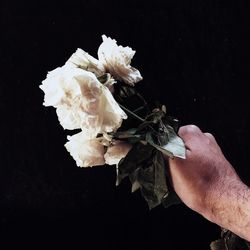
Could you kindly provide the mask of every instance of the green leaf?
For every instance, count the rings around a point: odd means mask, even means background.
[[[125,158],[124,158],[120,161],[118,165],[117,180],[117,185],[119,185],[122,179],[128,176],[136,170],[137,168],[144,167],[150,162],[151,162],[153,157],[152,156],[154,148],[153,147],[149,145],[145,145],[139,142],[134,144],[132,148],[128,153]]]
[[[186,149],[183,140],[178,136],[176,134],[173,128],[169,126],[168,127],[168,136],[169,140],[167,144],[163,145],[162,147],[168,151],[169,151],[176,157],[182,158],[185,159],[186,157]]]
[[[140,189],[143,197],[147,202],[150,209],[151,209],[162,203],[165,208],[173,204],[177,204],[181,202],[179,198],[176,194],[173,189],[167,181],[167,177],[165,171],[165,160],[164,155],[171,157],[178,157],[185,158],[185,146],[181,138],[178,137],[173,127],[169,125],[170,122],[176,126],[177,126],[177,120],[166,116],[165,112],[160,109],[155,109],[152,113],[146,116],[145,120],[141,119],[142,121],[137,128],[121,131],[114,133],[114,138],[128,141],[135,144],[124,159],[119,162],[117,170],[117,185],[119,185],[123,178],[128,177],[132,184],[132,193]],[[127,97],[132,93],[124,91],[122,97]]]
[[[146,117],[147,122],[148,121],[152,121],[154,123],[159,123],[159,121],[161,121],[164,116],[165,118],[166,113],[161,110],[158,110],[154,111]]]
[[[138,168],[133,172],[129,176],[130,180],[132,183],[132,191],[136,190],[140,188],[142,195],[147,202],[150,209],[151,209],[161,204],[163,197],[168,194],[168,189],[166,181],[165,166],[164,159],[161,153],[155,150],[153,156],[153,160],[149,162],[147,166],[143,168]]]
[[[147,202],[150,209],[155,207],[162,203],[164,207],[168,207],[171,205],[180,203],[180,199],[175,193],[167,180],[166,170],[165,159],[162,153],[149,144],[145,145],[141,143],[136,143],[129,152],[126,157],[119,162],[117,172],[117,184],[118,186],[125,177],[129,177],[132,184],[132,193],[140,189],[142,195]]]
[[[169,126],[166,126],[164,133],[155,135],[151,132],[147,132],[146,138],[147,142],[151,144],[154,147],[166,155],[170,157],[177,157],[185,159],[186,157],[185,155],[186,151],[184,143],[180,137],[178,137],[173,128]]]
[[[182,203],[182,202],[179,197],[171,187],[171,190],[169,186],[169,192],[163,197],[162,201],[162,205],[166,208],[168,208],[170,206]]]
[[[132,183],[132,190],[131,188],[132,193],[136,191],[141,188],[141,186],[139,182],[135,179],[136,180],[132,180],[130,179]]]
[[[124,140],[132,144],[138,143],[139,142],[144,139],[145,136],[144,136],[140,134],[136,134],[137,130],[136,128],[132,128],[124,131],[118,131],[110,134],[114,139],[123,140]]]
[[[169,157],[173,158],[174,157],[173,153],[169,151],[163,147],[159,145],[156,144],[151,132],[148,132],[146,135],[146,140],[147,142],[158,150],[162,152],[163,154],[168,156]]]
[[[248,242],[246,241],[245,243],[250,250],[250,242]]]
[[[134,129],[130,129],[128,130],[122,131],[118,131],[113,133],[109,133],[111,134],[113,138],[120,139],[125,139],[133,137],[140,138],[140,135],[135,133],[137,132],[136,131],[138,130]]]
[[[210,245],[211,250],[227,250],[227,247],[226,249],[225,243],[223,239],[218,239],[220,240],[213,241]]]
[[[241,238],[235,234],[230,231],[226,229],[222,229],[222,230],[221,234],[222,238],[211,243],[210,246],[211,250],[249,250],[250,248],[250,243],[245,240]]]
[[[122,85],[124,84],[120,84],[119,86],[118,93],[115,94],[119,95],[122,98],[128,98],[132,96],[136,95],[136,93],[137,93],[135,88],[126,84]]]

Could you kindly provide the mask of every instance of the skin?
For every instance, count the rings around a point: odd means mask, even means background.
[[[186,146],[186,159],[184,160],[179,158],[169,159],[169,169],[170,175],[174,189],[181,199],[188,207],[197,212],[212,222],[217,224],[222,227],[228,229],[243,238],[250,241],[250,188],[242,182],[232,166],[225,157],[215,139],[210,133],[203,133],[196,125],[189,125],[180,128],[179,132],[179,136],[183,139]]]

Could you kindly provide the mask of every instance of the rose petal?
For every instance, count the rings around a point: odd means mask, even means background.
[[[101,107],[102,111],[99,112],[99,114],[103,114],[103,117],[101,131],[108,132],[116,131],[121,125],[123,120],[123,119],[127,119],[127,114],[123,111],[115,100],[110,92],[107,87],[103,86],[102,87],[103,92],[102,99],[102,103]]]
[[[45,94],[44,105],[49,106],[53,106],[57,108],[57,113],[60,124],[62,125],[64,129],[71,129],[86,128],[91,130],[96,135],[97,133],[114,131],[121,126],[122,120],[127,118],[127,116],[117,103],[108,89],[108,88],[101,84],[93,73],[77,68],[65,66],[49,73],[47,79],[42,82],[41,88]]]
[[[118,164],[121,159],[125,157],[132,147],[132,145],[126,142],[117,140],[117,141],[114,142],[112,146],[108,147],[107,151],[104,156],[106,164],[112,165],[114,164]]]
[[[128,84],[133,85],[139,81],[142,80],[142,76],[138,70],[130,66],[131,61],[135,53],[136,52],[129,47],[126,47],[118,46],[116,40],[110,38],[103,35],[102,37],[103,41],[98,50],[98,56],[99,60],[104,66],[107,72],[111,73],[114,77],[116,79],[123,81]]]
[[[66,65],[72,66],[75,67],[79,67],[85,70],[92,72],[97,76],[100,76],[104,74],[105,73],[105,69],[103,65],[100,61],[93,57],[83,50],[79,48],[78,48],[74,54],[70,57],[66,63]]]
[[[91,138],[91,135],[82,132],[79,133],[72,136],[68,136],[67,139],[69,140],[65,145],[65,146],[67,150],[74,159],[76,162],[77,166],[82,167],[89,167],[99,165],[103,165],[105,164],[104,155],[104,147],[100,142],[98,138]]]

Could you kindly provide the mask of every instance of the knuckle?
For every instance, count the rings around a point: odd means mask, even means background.
[[[196,134],[201,132],[201,130],[195,125],[188,125],[181,127],[179,131],[179,134],[183,135],[188,134]]]
[[[215,141],[215,137],[210,133],[204,133],[207,138],[212,141]]]
[[[215,138],[214,137],[211,133],[206,132],[208,133],[205,133],[205,135],[211,138]]]

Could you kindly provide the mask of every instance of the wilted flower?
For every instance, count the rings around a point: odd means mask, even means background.
[[[57,108],[57,114],[60,122],[64,129],[72,129],[85,128],[90,129],[93,133],[95,135],[100,132],[110,132],[115,130],[120,127],[122,120],[127,118],[127,116],[117,103],[108,89],[98,81],[97,77],[91,72],[86,71],[79,68],[71,67],[66,65],[49,73],[46,79],[42,83],[40,87],[45,92],[44,105],[47,106],[53,106]]]
[[[104,66],[107,72],[111,73],[114,77],[116,79],[123,81],[128,84],[133,85],[139,81],[143,79],[139,71],[131,66],[130,65],[132,59],[135,53],[136,52],[129,47],[126,47],[118,46],[116,40],[110,38],[103,35],[102,37],[103,41],[98,50],[98,56],[99,60]]]
[[[114,164],[118,164],[121,159],[125,157],[132,147],[132,145],[126,142],[117,140],[118,141],[114,141],[112,146],[108,147],[107,151],[104,156],[106,164],[112,165]]]
[[[105,164],[104,153],[104,147],[101,143],[99,138],[94,138],[89,134],[85,132],[81,132],[72,136],[68,136],[67,139],[69,140],[65,145],[66,148],[70,154],[74,159],[76,162],[77,166],[82,167],[86,167],[99,165],[103,165]]]

